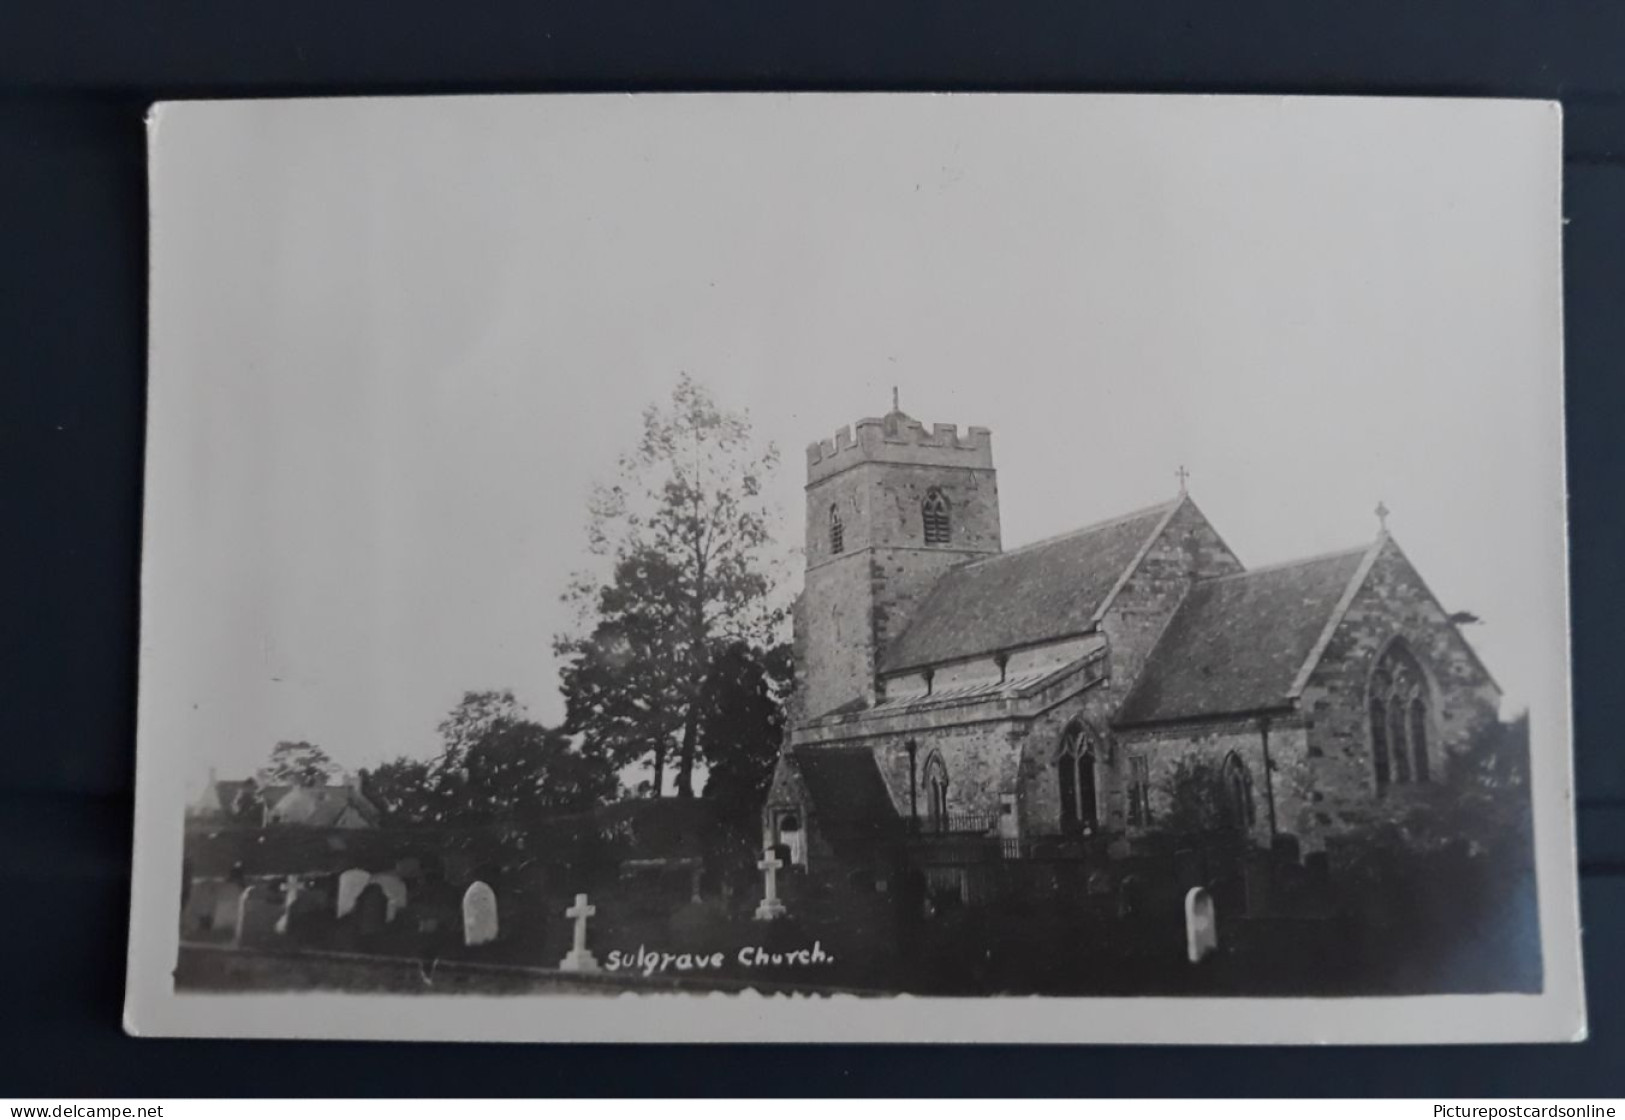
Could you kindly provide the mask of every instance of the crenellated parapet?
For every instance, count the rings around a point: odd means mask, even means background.
[[[866,418],[838,430],[833,438],[811,443],[807,449],[808,483],[812,484],[861,462],[874,462],[992,469],[991,431],[986,427],[971,426],[961,435],[956,424],[934,424],[929,427],[916,420],[896,413],[886,418]]]

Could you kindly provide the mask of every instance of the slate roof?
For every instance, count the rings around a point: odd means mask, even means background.
[[[794,750],[793,757],[811,801],[820,831],[831,840],[873,835],[895,827],[900,821],[870,748],[819,746]]]
[[[1283,706],[1298,673],[1310,655],[1369,549],[1360,548],[1204,581],[1194,586],[1170,621],[1114,721],[1121,726],[1257,711]]]
[[[881,671],[896,672],[1080,634],[1091,629],[1097,611],[1180,500],[1176,500],[957,567],[946,573],[921,603],[912,621],[887,653]]]

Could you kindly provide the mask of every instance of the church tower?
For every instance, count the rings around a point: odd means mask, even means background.
[[[954,425],[934,425],[930,430],[898,409],[894,395],[893,410],[881,418],[865,419],[808,448],[804,589],[795,610],[796,695],[794,719],[805,719],[873,702],[886,647],[905,627],[913,610],[945,570],[1001,550],[999,505],[989,429],[971,426],[962,438]]]

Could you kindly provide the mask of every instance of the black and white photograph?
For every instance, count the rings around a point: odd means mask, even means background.
[[[151,283],[135,850],[126,1023],[134,1034],[598,1041],[1432,1042],[1566,1040],[1583,1036],[1573,822],[1563,419],[1560,112],[1551,102],[1185,96],[673,94],[169,102],[150,111]]]

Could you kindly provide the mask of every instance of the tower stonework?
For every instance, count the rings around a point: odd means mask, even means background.
[[[915,607],[943,573],[956,565],[1001,551],[999,504],[989,429],[937,424],[929,428],[896,409],[881,418],[865,419],[808,448],[804,590],[796,605],[795,648],[798,688],[794,718],[807,719],[874,701],[877,674],[888,644],[902,631]],[[927,503],[935,514],[931,534],[927,532]]]

